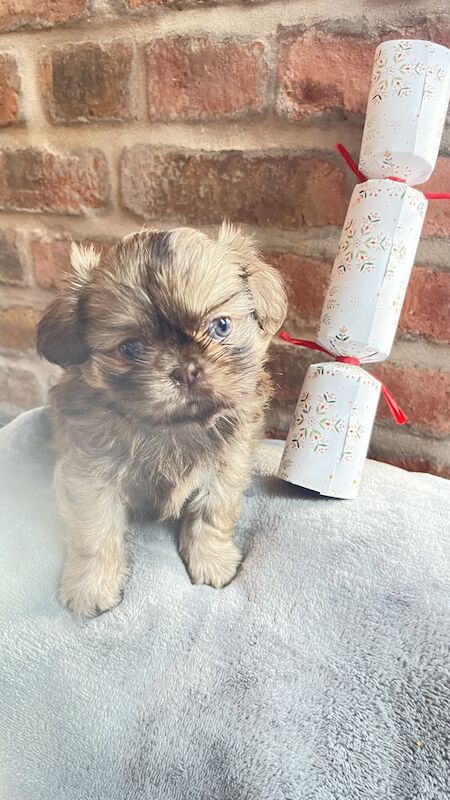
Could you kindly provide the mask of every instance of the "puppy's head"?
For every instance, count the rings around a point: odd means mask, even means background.
[[[251,240],[230,225],[224,224],[215,240],[194,229],[182,228],[166,232],[146,231],[125,237],[102,259],[92,250],[72,247],[71,257],[73,274],[58,297],[46,311],[39,325],[37,341],[38,352],[50,361],[66,368],[80,364],[80,378],[104,393],[123,413],[172,422],[205,417],[220,409],[236,406],[255,389],[271,334],[277,331],[285,317],[286,301],[282,281],[277,272],[260,259]]]

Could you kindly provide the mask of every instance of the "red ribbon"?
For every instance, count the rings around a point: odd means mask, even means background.
[[[361,366],[361,362],[358,358],[350,356],[337,356],[312,340],[307,340],[295,338],[291,336],[285,331],[280,331],[278,335],[280,339],[292,344],[314,350],[320,351],[332,357],[337,362],[348,364],[356,366]],[[381,390],[394,419],[397,424],[402,425],[407,422],[407,417],[389,390],[382,381],[379,381],[381,385]]]
[[[313,341],[294,338],[284,331],[280,331],[278,335],[280,339],[295,345],[315,350],[320,351],[332,357],[337,362],[348,364],[356,366],[361,366],[360,360],[354,357],[348,356],[337,356]],[[383,382],[379,381],[381,385],[381,390],[396,423],[401,425],[407,423],[407,417]],[[364,182],[368,179],[360,170],[345,147],[341,143],[337,143],[336,149],[359,180]],[[423,192],[424,196],[429,200],[442,199],[450,199],[450,193],[431,193]],[[394,176],[387,176],[386,179],[402,183],[406,183],[405,179]]]
[[[360,181],[365,182],[367,178],[359,169],[355,162],[345,147],[340,143],[336,144],[336,149],[345,161],[354,174],[355,174]],[[435,200],[450,199],[450,193],[435,193],[423,192],[424,196],[429,200]],[[405,179],[399,178],[395,176],[387,176],[386,180],[390,180],[398,182],[406,183]]]

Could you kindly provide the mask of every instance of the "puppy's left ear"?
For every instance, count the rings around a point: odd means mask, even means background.
[[[89,353],[84,336],[81,308],[82,293],[93,268],[98,264],[99,256],[92,246],[87,248],[78,246],[74,242],[71,247],[70,258],[73,273],[66,274],[58,297],[52,302],[43,315],[38,325],[36,343],[38,354],[50,361],[65,368],[75,364],[80,364],[87,360]]]
[[[236,252],[238,256],[251,293],[255,304],[255,313],[259,323],[264,332],[270,335],[275,334],[281,326],[286,316],[287,310],[287,299],[283,280],[279,272],[273,267],[265,263],[260,256],[252,238],[243,234],[241,230],[225,222],[220,228],[218,240]]]

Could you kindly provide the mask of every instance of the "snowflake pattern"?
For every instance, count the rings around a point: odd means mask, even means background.
[[[354,267],[363,273],[373,271],[376,261],[376,252],[387,252],[391,247],[391,240],[379,229],[382,223],[381,216],[377,211],[371,211],[364,216],[357,226],[352,218],[346,222],[338,249],[336,267],[338,274],[344,274]],[[334,309],[337,303],[336,292],[332,293],[333,289],[338,288],[331,286],[327,296],[326,310],[330,311]]]
[[[299,399],[278,472],[279,476],[292,483],[306,487],[330,496],[352,497],[356,496],[367,449],[366,445],[375,413],[379,392],[379,382],[365,370],[342,363],[326,363],[310,366]],[[347,388],[342,385],[343,378],[351,385]]]
[[[340,416],[333,412],[333,408],[336,404],[336,396],[330,392],[324,392],[318,395],[316,400],[312,399],[309,392],[303,392],[300,397],[299,404],[295,420],[295,434],[290,441],[291,449],[298,450],[306,447],[316,454],[323,454],[328,448],[330,435],[338,434],[344,429],[344,421]]]

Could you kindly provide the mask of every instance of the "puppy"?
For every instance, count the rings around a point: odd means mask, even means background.
[[[37,348],[40,355],[66,369],[62,380],[50,392],[57,462],[54,476],[57,502],[69,539],[59,594],[61,602],[77,614],[96,615],[120,603],[122,586],[127,571],[124,555],[124,534],[130,514],[151,509],[161,519],[182,517],[179,548],[193,583],[222,587],[233,579],[242,556],[232,540],[242,494],[249,481],[253,448],[264,429],[264,409],[270,395],[270,380],[264,369],[268,344],[285,317],[286,301],[282,280],[276,271],[261,260],[251,240],[228,224],[224,224],[215,239],[188,227],[164,232],[148,230],[127,236],[101,258],[90,248],[71,247],[72,273],[61,292],[45,312],[38,326]]]

